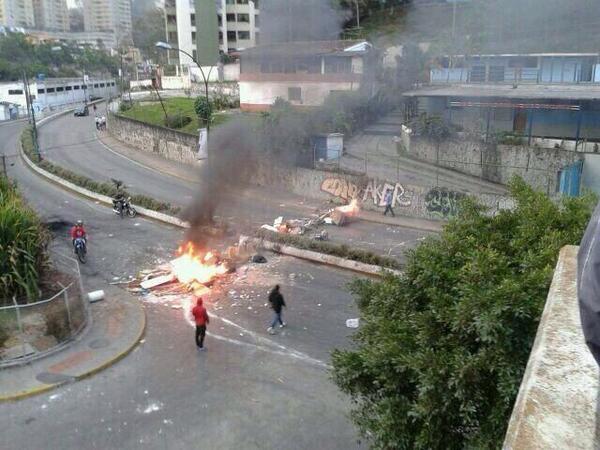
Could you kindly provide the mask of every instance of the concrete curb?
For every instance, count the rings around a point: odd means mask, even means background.
[[[240,236],[240,239],[245,239],[259,247],[279,253],[323,264],[335,266],[343,269],[380,277],[386,272],[397,276],[402,275],[401,271],[380,266],[367,264],[339,257],[308,250],[300,249],[296,247],[289,246],[258,238],[253,238],[245,236]]]
[[[140,327],[134,339],[126,348],[95,367],[73,377],[74,381],[68,381],[40,386],[26,390],[20,391],[15,394],[0,396],[0,403],[15,401],[20,400],[44,393],[69,383],[82,380],[92,376],[113,365],[129,354],[139,343],[145,335],[146,327],[147,323],[146,314],[143,307],[139,306],[142,311],[142,319]]]

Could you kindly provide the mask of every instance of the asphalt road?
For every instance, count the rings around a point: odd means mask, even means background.
[[[188,206],[199,190],[201,180],[194,184],[172,176],[154,171],[119,156],[106,149],[96,137],[93,116],[76,118],[71,115],[66,115],[50,122],[41,129],[41,149],[46,158],[64,167],[97,180],[110,182],[111,178],[123,180],[131,192],[145,194],[159,200],[183,207]],[[313,212],[299,202],[287,201],[283,202],[279,200],[276,192],[272,192],[272,197],[266,198],[263,192],[246,191],[243,195],[226,195],[226,203],[219,206],[217,213],[226,219],[232,229],[248,234],[264,223],[272,223],[276,217],[297,218],[309,216]],[[403,254],[405,249],[413,247],[422,238],[432,233],[406,228],[358,221],[344,228],[327,227],[332,241],[346,244],[404,260]]]
[[[268,255],[269,263],[261,266],[253,265],[241,271],[211,298],[209,310],[213,318],[207,339],[208,353],[197,353],[193,341],[193,330],[184,318],[183,310],[146,299],[148,323],[145,341],[128,357],[92,378],[60,388],[47,394],[12,403],[0,404],[0,419],[3,425],[0,447],[4,449],[242,449],[266,448],[297,449],[343,449],[360,447],[354,429],[347,419],[350,404],[330,381],[327,365],[330,349],[350,345],[345,320],[358,314],[345,286],[355,275],[325,266],[318,266],[290,258]],[[82,269],[85,289],[100,289],[116,277],[126,277],[168,259],[182,237],[182,231],[143,219],[120,220],[109,209],[67,193],[33,175],[18,158],[9,157],[9,176],[17,180],[22,191],[31,204],[55,230],[55,248],[69,252],[68,225],[81,217],[89,226],[89,261]],[[264,332],[271,313],[264,305],[267,289],[279,281],[289,306],[286,315],[289,326],[275,337]],[[0,153],[14,155],[19,132],[24,123],[0,125]],[[82,131],[59,127],[55,131],[57,138]],[[43,139],[51,139],[50,126],[42,132]]]

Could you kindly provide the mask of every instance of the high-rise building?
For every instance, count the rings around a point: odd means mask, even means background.
[[[11,27],[33,28],[35,24],[34,12],[32,0],[0,0],[0,25],[3,25]]]
[[[132,22],[131,13],[131,0],[84,0],[84,28],[86,32],[113,32],[120,44],[124,42],[129,43],[131,40]]]
[[[67,7],[66,0],[33,0],[33,4],[35,23],[35,28],[40,30],[63,31],[70,31],[69,19],[69,15]]]
[[[224,54],[253,47],[259,43],[259,0],[211,0],[216,2],[218,43],[219,48]],[[189,0],[166,0],[165,7],[166,38],[169,43],[187,52],[192,55],[197,56],[197,24],[206,26],[210,18],[202,17],[197,17],[195,3]],[[192,60],[176,51],[169,51],[169,64],[191,65]],[[201,2],[210,0],[196,0]]]

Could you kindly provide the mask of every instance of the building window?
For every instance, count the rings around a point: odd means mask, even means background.
[[[23,94],[23,90],[19,89],[14,89],[16,90],[9,90],[8,93],[10,95],[21,95]]]
[[[259,9],[259,0],[254,0],[254,3],[255,9]]]
[[[227,33],[227,37],[228,41],[237,41],[236,31],[228,31]]]
[[[195,43],[196,37],[196,32],[192,32],[191,35],[192,41],[194,41]]]
[[[231,5],[235,4],[235,0],[226,0],[226,4]]]
[[[259,27],[260,19],[259,21],[260,16],[259,15],[255,15],[254,17],[255,23],[255,27]]]
[[[100,83],[100,87],[102,88],[105,87],[105,83]]]
[[[325,73],[351,73],[352,68],[351,65],[351,59],[344,57],[332,57],[328,58],[325,58]]]
[[[82,85],[82,89],[85,90],[87,90],[87,85],[83,84],[85,85]]]
[[[218,35],[219,37],[219,43],[222,44],[223,42],[223,32],[221,31],[220,30]]]
[[[249,23],[250,19],[250,18],[249,14],[237,14],[237,21],[243,23]]]
[[[226,18],[227,22],[235,22],[235,14],[233,13],[228,13],[227,15],[226,13]]]
[[[98,88],[99,86],[97,83],[93,85],[94,88]]]
[[[177,43],[178,39],[178,36],[176,32],[169,32],[168,35],[168,41],[172,43]]]
[[[259,34],[260,34],[257,30],[255,33],[255,45],[259,45]]]
[[[248,31],[238,31],[238,39],[243,40],[249,40],[250,38],[250,32]]]
[[[248,4],[249,2],[249,0],[237,0],[237,4],[244,5]]]
[[[288,90],[288,99],[289,101],[293,101],[302,102],[301,89],[300,87],[289,87]]]
[[[57,87],[56,90],[56,92],[62,92],[64,91],[64,87]]]
[[[218,25],[221,26],[222,26],[222,15],[220,14],[217,15],[218,21]]]
[[[37,90],[38,94],[44,94],[45,92],[46,91],[42,88],[38,88]]]
[[[195,26],[195,14],[191,14],[190,17],[191,25],[194,26]]]
[[[71,91],[72,90],[72,86],[66,86],[66,91]]]
[[[194,60],[197,60],[197,50],[195,49],[193,49],[192,54]]]
[[[176,16],[177,15],[167,15],[167,23],[170,24],[175,24],[177,23]]]
[[[80,88],[80,86],[78,85],[76,85],[74,86],[73,87],[74,90],[79,90]]]
[[[47,88],[46,91],[46,93],[53,93],[55,92],[55,88]]]

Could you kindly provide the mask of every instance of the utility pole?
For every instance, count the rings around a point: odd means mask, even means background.
[[[28,115],[30,119],[33,129],[33,138],[34,150],[37,156],[41,159],[38,142],[38,135],[35,116],[35,112],[32,100],[27,77],[25,70],[23,70],[24,93],[26,97],[26,102],[28,110]]]
[[[360,28],[360,15],[359,4],[359,0],[356,0],[356,14],[357,24],[357,28]]]

